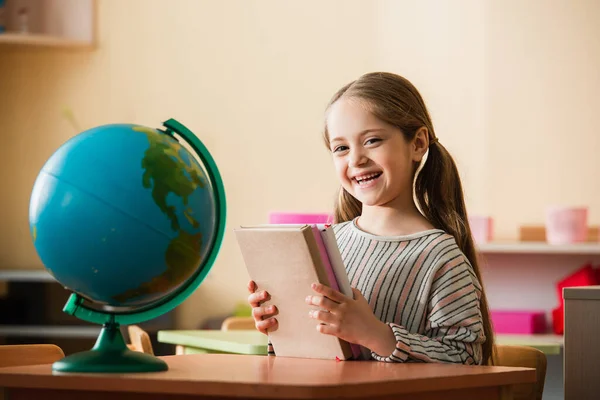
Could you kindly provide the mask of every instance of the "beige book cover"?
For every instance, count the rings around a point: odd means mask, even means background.
[[[311,226],[307,225],[264,225],[251,227],[241,227],[234,230],[250,278],[255,281],[259,289],[268,291],[272,298],[263,305],[275,304],[279,311],[277,318],[279,325],[278,330],[269,334],[276,356],[327,359],[350,359],[352,352],[348,343],[334,336],[321,334],[316,328],[318,321],[309,317],[308,313],[311,308],[316,308],[305,303],[306,296],[316,294],[311,288],[311,283],[318,282],[330,286]]]

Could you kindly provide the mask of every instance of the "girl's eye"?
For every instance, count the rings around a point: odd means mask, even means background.
[[[346,146],[341,145],[336,147],[333,150],[334,153],[344,151],[345,151],[349,148]]]
[[[369,139],[364,143],[368,145],[369,144],[373,144],[381,141],[381,139],[377,138],[373,138]]]

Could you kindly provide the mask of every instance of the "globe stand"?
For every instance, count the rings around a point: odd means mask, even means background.
[[[62,359],[54,363],[52,369],[57,372],[125,373],[140,372],[153,372],[166,371],[168,367],[166,362],[154,356],[136,351],[129,350],[126,345],[121,332],[119,328],[119,324],[115,322],[109,322],[104,325],[94,346],[91,350],[73,354]]]

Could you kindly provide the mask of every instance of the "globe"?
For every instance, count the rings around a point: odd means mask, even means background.
[[[167,370],[167,363],[153,356],[128,350],[120,331],[120,325],[138,323],[155,318],[171,310],[185,300],[202,282],[211,268],[221,245],[225,223],[225,198],[223,184],[213,158],[199,139],[178,121],[171,119],[163,123],[165,130],[132,124],[113,124],[96,127],[80,133],[63,144],[44,164],[33,186],[29,210],[29,220],[33,244],[44,266],[59,283],[72,292],[64,311],[82,320],[104,325],[92,350],[73,354],[53,364],[53,370],[61,372],[138,372]]]

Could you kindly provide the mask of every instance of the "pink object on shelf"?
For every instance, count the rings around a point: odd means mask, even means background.
[[[468,217],[469,223],[474,241],[478,244],[481,244],[489,242],[492,240],[493,230],[493,219],[487,216],[473,215]]]
[[[600,285],[600,267],[594,268],[591,263],[588,263],[583,266],[562,279],[556,284],[557,295],[559,302],[559,306],[552,310],[552,322],[554,334],[564,334],[564,308],[563,289],[569,287],[574,287]]]
[[[550,207],[546,210],[546,239],[549,244],[568,244],[572,243],[585,242],[587,238],[587,225],[588,209],[584,207],[575,208],[571,207],[563,207],[556,206]]]
[[[321,224],[332,223],[333,219],[333,215],[328,214],[324,213],[303,213],[281,212],[270,212],[268,220],[270,224]]]
[[[490,312],[493,325],[493,329],[495,333],[515,334],[524,334],[545,333],[547,325],[545,312],[541,311],[523,311],[501,310],[493,310]]]
[[[566,276],[556,283],[557,297],[561,306],[564,305],[563,300],[563,288],[575,287],[599,285],[600,283],[597,276],[598,272],[596,268],[594,268],[592,264],[588,262],[580,268]]]

